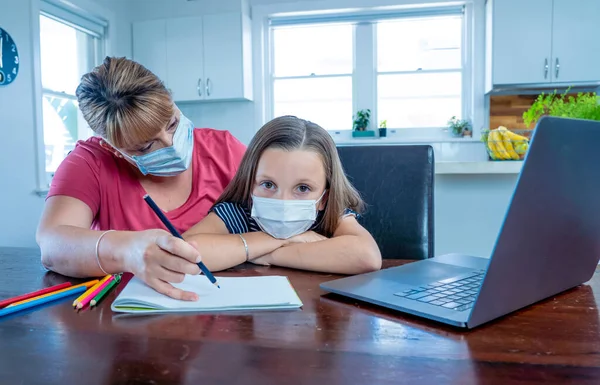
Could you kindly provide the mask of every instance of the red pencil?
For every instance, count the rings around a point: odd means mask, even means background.
[[[63,289],[72,285],[70,282],[68,282],[43,289],[33,292],[25,294],[16,297],[5,299],[7,300],[0,301],[0,309],[1,309],[15,302],[21,301],[27,299],[55,291]]]

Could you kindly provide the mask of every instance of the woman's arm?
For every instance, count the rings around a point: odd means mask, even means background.
[[[359,224],[353,216],[343,218],[332,238],[328,239],[298,243],[292,238],[287,246],[278,249],[267,255],[252,262],[254,262],[307,270],[343,274],[359,274],[379,270],[382,262],[379,248],[370,233]]]
[[[102,232],[90,230],[93,214],[89,206],[78,199],[65,196],[54,196],[47,199],[36,234],[36,239],[41,251],[41,262],[48,269],[67,276],[78,277],[100,276],[104,274],[98,266],[95,255],[95,245]],[[107,272],[116,273],[124,270],[124,261],[118,250],[122,248],[119,244],[124,241],[123,236],[112,235],[110,242],[108,236],[104,236],[102,244],[103,253],[106,257],[102,259],[103,267]]]
[[[127,231],[108,232],[99,243],[99,259],[103,269],[108,273],[131,272],[159,292],[175,298],[192,300],[198,297],[194,294],[174,288],[169,282],[181,282],[186,274],[199,274],[199,269],[195,263],[200,258],[194,247],[162,230],[157,229],[137,232]],[[77,277],[100,276],[104,274],[99,267],[96,257],[96,244],[102,232],[89,230],[94,216],[89,206],[78,199],[66,196],[53,196],[48,198],[36,234],[36,239],[41,250],[42,263],[48,269],[67,276]]]
[[[209,215],[182,235],[186,241],[195,243],[203,261],[210,271],[218,271],[227,269],[245,262],[249,259],[257,258],[269,253],[287,244],[287,241],[276,239],[263,232],[250,232],[241,235],[247,242],[249,257],[246,257],[246,250],[242,238],[237,234],[230,234],[224,222],[212,211]]]

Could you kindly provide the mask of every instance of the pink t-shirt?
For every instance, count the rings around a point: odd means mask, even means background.
[[[62,195],[73,197],[86,203],[93,212],[94,218],[91,229],[99,230],[145,230],[155,228],[167,229],[143,199],[146,193],[136,176],[135,171],[127,161],[117,157],[110,151],[100,145],[100,138],[93,137],[83,141],[79,141],[74,149],[61,164],[54,175],[47,197]],[[204,218],[213,204],[234,176],[246,147],[228,132],[211,129],[194,129],[195,140],[193,158],[193,182],[191,194],[183,205],[165,214],[179,232],[183,233]]]

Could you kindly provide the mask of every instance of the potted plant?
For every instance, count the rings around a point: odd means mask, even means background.
[[[379,131],[379,136],[382,137],[386,137],[387,135],[387,120],[383,120],[380,122]]]
[[[455,118],[457,116],[453,116],[448,122],[448,126],[451,131],[452,135],[456,137],[466,136],[470,136],[472,131],[471,130],[471,123],[467,120]]]
[[[375,137],[375,132],[371,130],[368,130],[369,125],[370,121],[370,115],[371,113],[370,109],[364,109],[358,111],[353,119],[353,130],[352,137]]]
[[[570,87],[562,95],[558,95],[555,89],[553,93],[547,94],[543,93],[538,96],[535,101],[529,109],[523,113],[523,119],[526,126],[529,127],[534,124],[544,115],[600,121],[600,97],[594,92],[586,93],[580,92],[575,96],[569,95]]]

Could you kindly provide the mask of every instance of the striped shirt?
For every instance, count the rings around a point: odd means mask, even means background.
[[[212,207],[210,211],[215,213],[225,224],[230,234],[242,234],[250,232],[257,232],[261,230],[254,218],[252,218],[250,209],[246,208],[239,204],[228,202],[222,202]],[[323,215],[323,211],[320,211],[314,224],[310,230],[320,233],[319,225]],[[359,216],[357,213],[350,209],[345,209],[342,217],[352,215],[358,218]]]

